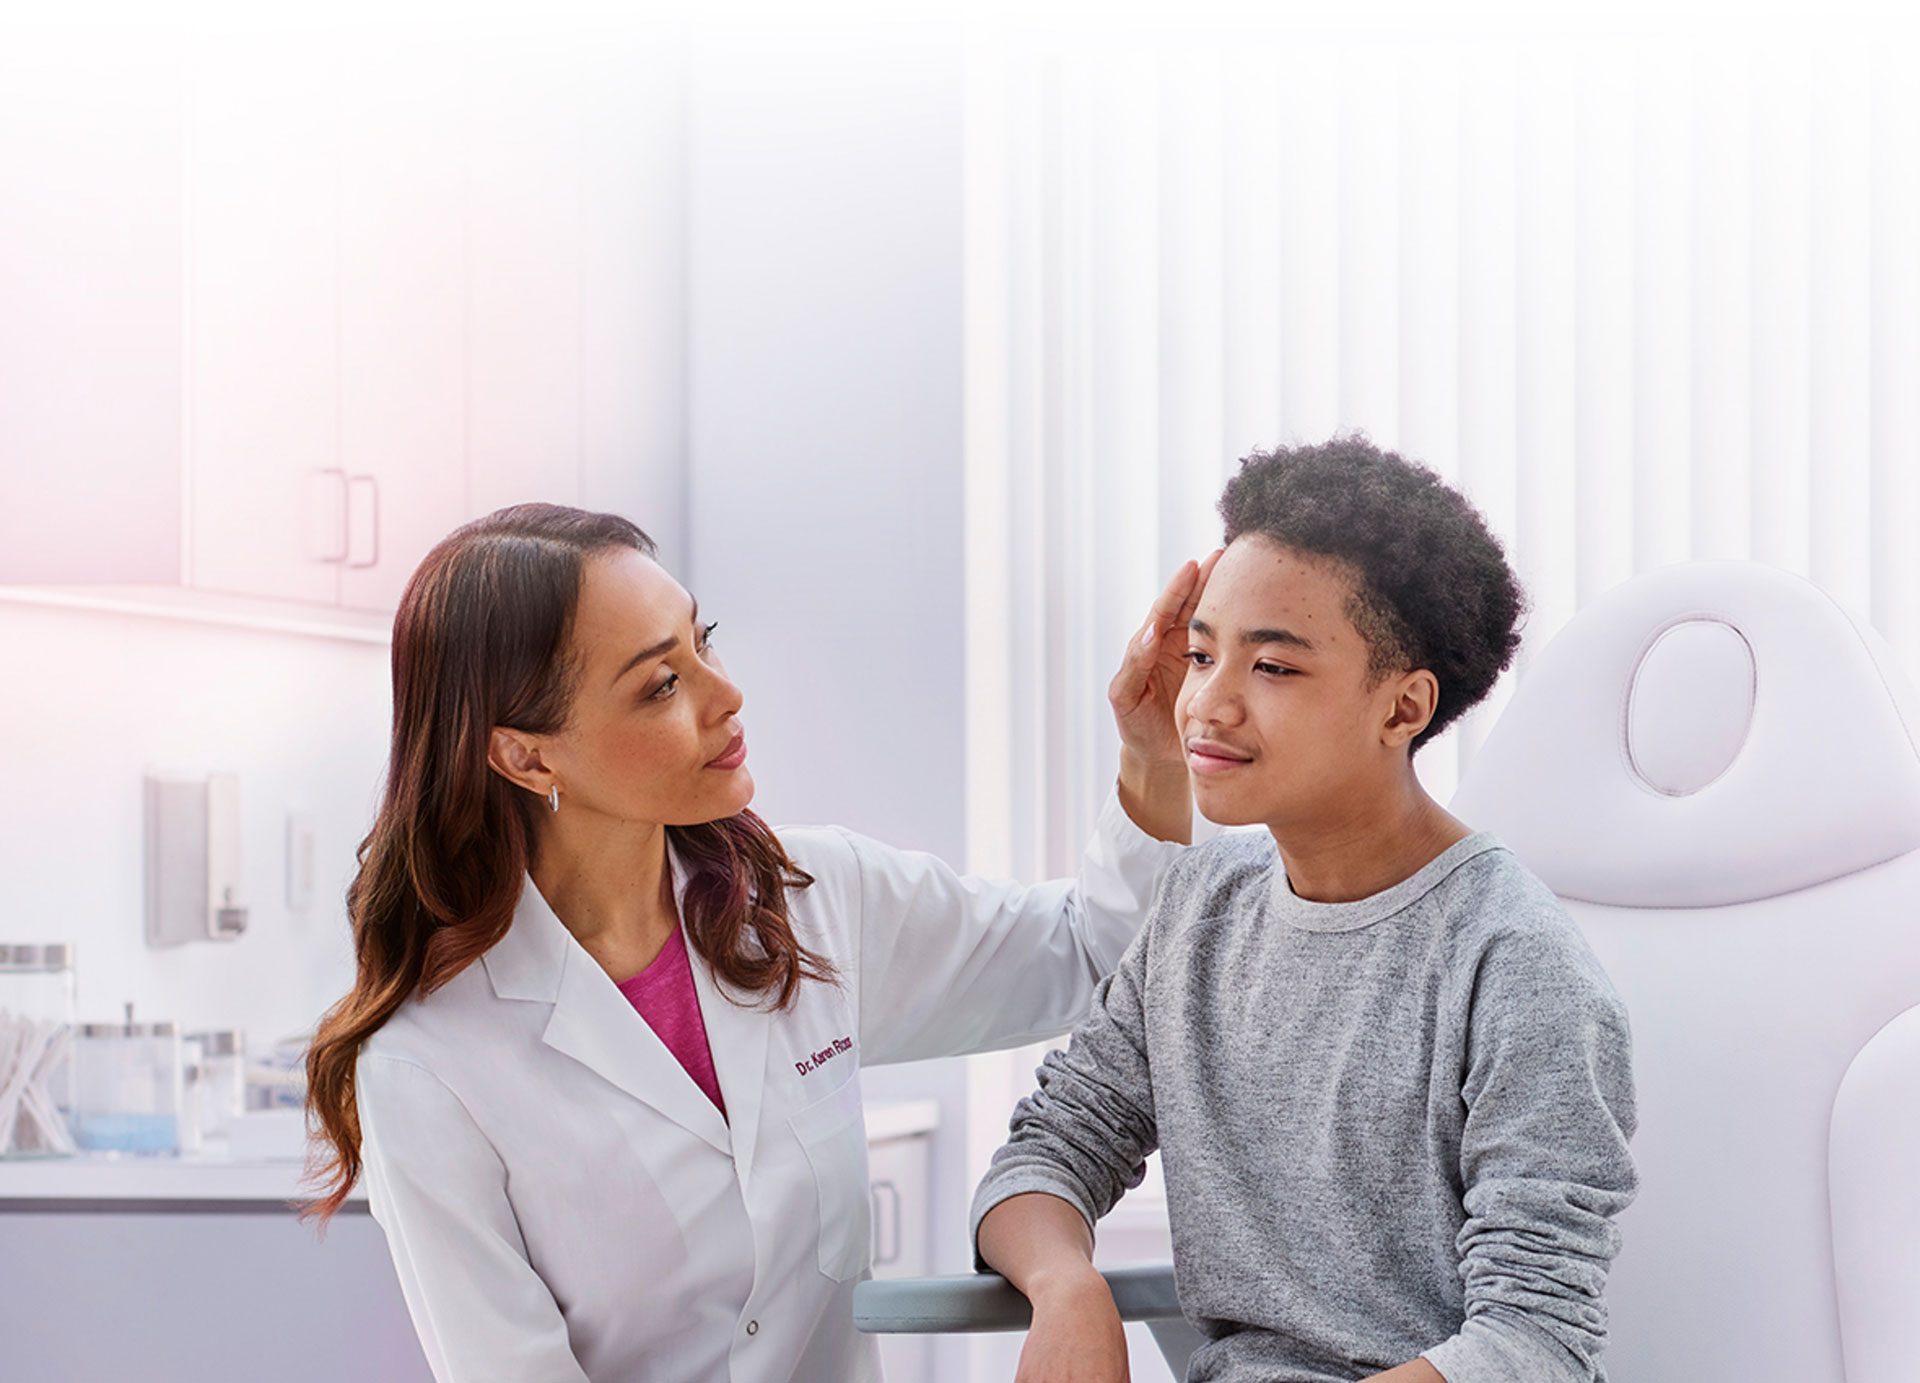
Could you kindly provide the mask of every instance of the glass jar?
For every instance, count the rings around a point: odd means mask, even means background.
[[[180,1151],[183,1086],[179,1030],[174,1022],[134,1023],[130,1015],[125,1023],[87,1023],[79,1026],[74,1044],[75,1086],[74,1135],[83,1150],[150,1154],[173,1153]]]
[[[246,1071],[244,1034],[237,1030],[215,1030],[188,1035],[186,1041],[193,1047],[197,1078],[194,1083],[193,1120],[200,1139],[222,1139],[230,1134],[232,1119],[246,1111]]]
[[[26,944],[0,944],[0,1157],[38,1157],[71,1154],[75,1149],[70,1130],[74,1069],[69,1055],[75,1002],[74,948],[64,943]]]

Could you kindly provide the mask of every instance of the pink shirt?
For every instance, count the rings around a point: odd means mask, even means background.
[[[660,953],[642,972],[618,984],[619,989],[672,1053],[694,1081],[725,1117],[726,1112],[711,1054],[684,939],[677,927]]]

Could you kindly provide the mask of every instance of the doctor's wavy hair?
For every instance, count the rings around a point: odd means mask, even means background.
[[[546,803],[489,768],[489,739],[496,725],[538,734],[557,732],[567,719],[578,668],[570,649],[574,614],[589,558],[619,548],[654,555],[653,540],[625,518],[543,503],[506,508],[459,528],[430,552],[410,579],[396,615],[392,646],[392,742],[383,803],[358,853],[359,871],[346,893],[356,960],[355,986],[322,1018],[307,1058],[308,1104],[318,1135],[307,1176],[320,1193],[302,1212],[325,1224],[363,1170],[354,1071],[362,1045],[411,997],[429,994],[465,969],[507,934],[532,854],[535,815]],[[756,813],[744,811],[719,821],[667,828],[670,843],[687,868],[683,923],[689,946],[732,986],[765,996],[775,1010],[791,1005],[804,979],[833,980],[832,964],[800,943],[791,926],[786,892],[812,884]]]
[[[1251,453],[1226,486],[1219,504],[1227,543],[1254,533],[1295,551],[1330,559],[1344,565],[1353,581],[1346,613],[1368,646],[1370,675],[1375,683],[1395,673],[1423,668],[1433,673],[1439,686],[1435,715],[1409,747],[1414,753],[1487,695],[1518,650],[1526,599],[1499,542],[1470,502],[1431,471],[1356,434],[1339,435],[1324,443]]]

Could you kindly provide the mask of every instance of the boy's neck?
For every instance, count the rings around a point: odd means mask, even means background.
[[[1269,827],[1278,845],[1290,887],[1297,897],[1317,903],[1349,902],[1373,896],[1404,881],[1473,831],[1429,797],[1408,765],[1387,791],[1362,793],[1353,802],[1340,804],[1305,824],[1291,822]]]

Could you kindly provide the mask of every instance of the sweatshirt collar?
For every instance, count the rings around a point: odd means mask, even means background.
[[[1289,925],[1302,930],[1318,932],[1345,932],[1369,927],[1408,908],[1439,886],[1447,877],[1470,860],[1491,851],[1505,848],[1493,834],[1482,830],[1455,843],[1409,877],[1380,892],[1361,899],[1336,903],[1319,903],[1300,898],[1292,890],[1276,851],[1270,902],[1275,914]]]

